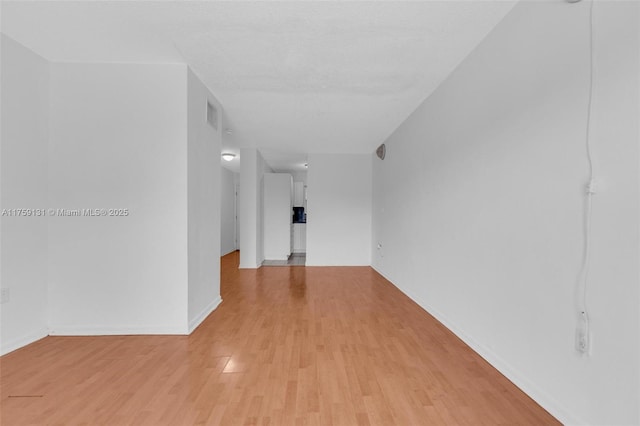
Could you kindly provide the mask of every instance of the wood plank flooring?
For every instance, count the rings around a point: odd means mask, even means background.
[[[369,267],[290,267],[237,270],[238,252],[222,258],[222,305],[190,336],[49,337],[0,358],[0,422],[3,426],[40,424],[61,425],[310,425],[540,425],[559,423],[434,319]]]

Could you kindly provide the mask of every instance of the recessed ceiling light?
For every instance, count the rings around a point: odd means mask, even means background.
[[[235,158],[235,154],[231,153],[224,153],[223,152],[222,157],[225,161],[231,161]]]

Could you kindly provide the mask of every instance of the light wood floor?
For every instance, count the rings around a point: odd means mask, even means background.
[[[222,258],[222,305],[190,336],[49,337],[1,358],[1,422],[2,426],[38,424],[181,425],[203,424],[220,425],[528,425],[558,424],[557,421],[394,287],[369,267],[329,268],[301,267],[237,270],[238,252]]]

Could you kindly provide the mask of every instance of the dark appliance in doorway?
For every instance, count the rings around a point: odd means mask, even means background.
[[[306,215],[304,212],[304,207],[293,207],[293,223],[306,223]]]

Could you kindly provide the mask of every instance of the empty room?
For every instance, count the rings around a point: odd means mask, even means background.
[[[0,321],[0,425],[372,425],[640,425],[640,2],[635,0],[214,1],[0,1]]]

